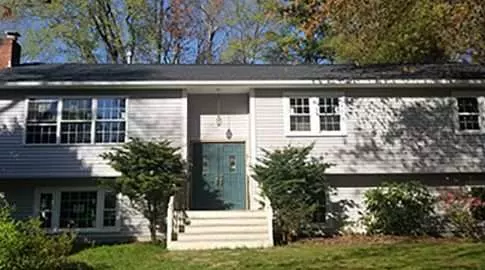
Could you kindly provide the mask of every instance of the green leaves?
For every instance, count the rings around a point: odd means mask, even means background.
[[[318,64],[325,62],[332,62],[334,57],[333,49],[329,46],[327,35],[330,26],[324,18],[323,8],[325,7],[324,1],[308,0],[292,0],[290,1],[274,1],[272,6],[268,10],[273,12],[280,22],[280,27],[276,31],[268,32],[266,37],[271,45],[266,51],[265,58],[268,62],[275,63],[295,63]]]
[[[13,219],[10,214],[9,208],[0,196],[0,228],[0,270],[41,270],[64,269],[71,251],[74,239],[73,235],[63,233],[56,235],[48,235],[45,230],[41,228],[39,220],[35,219],[31,219],[19,221]]]
[[[368,190],[365,194],[365,201],[366,212],[363,220],[369,233],[374,234],[379,234],[405,236],[417,236],[433,234],[437,231],[434,207],[436,199],[429,191],[426,187],[418,182],[407,182],[403,183],[386,183],[376,188]]]
[[[169,198],[173,195],[185,184],[187,176],[187,166],[180,153],[180,149],[176,147],[172,147],[170,141],[166,140],[156,141],[146,141],[136,138],[131,138],[129,142],[115,148],[110,152],[103,153],[101,157],[106,160],[111,167],[122,174],[114,181],[106,181],[104,182],[116,191],[128,197],[133,207],[139,210],[150,222],[150,228],[152,236],[152,241],[156,241],[156,228],[164,228],[167,207]]]
[[[291,238],[298,236],[302,233],[304,228],[314,221],[314,216],[320,216],[319,211],[325,211],[326,201],[330,188],[325,179],[325,171],[332,165],[310,156],[313,145],[305,147],[293,147],[289,146],[272,151],[264,150],[264,157],[257,160],[260,163],[253,167],[255,180],[259,182],[262,190],[262,194],[270,199],[273,208],[275,212],[275,220],[277,228],[282,234],[285,240],[291,240]]]

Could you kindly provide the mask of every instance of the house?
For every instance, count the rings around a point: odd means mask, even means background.
[[[473,187],[485,184],[485,67],[471,65],[398,65],[359,67],[342,65],[153,65],[19,64],[20,49],[15,34],[9,33],[0,45],[0,140],[0,190],[15,207],[15,217],[42,216],[44,227],[55,232],[71,226],[87,237],[106,240],[147,239],[149,234],[146,220],[120,196],[97,186],[96,180],[116,177],[117,173],[98,156],[131,137],[170,139],[194,166],[189,187],[177,198],[171,199],[169,221],[169,248],[178,249],[213,247],[269,246],[273,244],[270,207],[261,207],[258,185],[251,177],[250,167],[262,153],[262,149],[274,149],[289,145],[315,144],[313,155],[335,164],[329,171],[328,179],[338,192],[330,198],[335,226],[359,219],[364,191],[386,180],[402,181],[417,180],[434,187],[451,186],[459,182]],[[187,221],[181,232],[180,208],[184,208]],[[356,223],[347,228],[360,230]]]

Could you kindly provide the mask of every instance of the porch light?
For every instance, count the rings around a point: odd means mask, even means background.
[[[218,114],[216,118],[216,123],[217,127],[220,127],[222,124],[222,119],[220,115]]]
[[[217,127],[220,127],[222,124],[222,119],[220,115],[221,104],[220,103],[220,91],[219,89],[215,90],[217,91],[216,99],[217,105],[216,103],[217,108],[217,112],[216,123]]]
[[[230,128],[228,128],[225,134],[227,139],[229,140],[232,139],[233,135],[233,134]]]

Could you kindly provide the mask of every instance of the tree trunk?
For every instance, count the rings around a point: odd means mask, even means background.
[[[151,242],[153,243],[157,243],[157,215],[155,207],[155,205],[149,203],[148,205],[150,213],[149,226]]]
[[[156,231],[156,223],[152,220],[150,220],[150,226],[149,224],[150,234],[150,238],[152,243],[156,243],[157,242]]]
[[[157,61],[159,64],[163,63],[163,35],[162,30],[163,20],[163,16],[165,16],[164,7],[164,0],[160,0],[156,16],[156,42],[157,46],[156,50],[157,54]]]

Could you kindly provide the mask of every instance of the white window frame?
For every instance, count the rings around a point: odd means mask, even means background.
[[[453,111],[454,109],[453,118],[453,122],[455,133],[461,135],[485,134],[485,121],[484,117],[485,113],[485,97],[480,95],[475,92],[455,92],[452,94],[453,98]],[[479,113],[478,117],[479,125],[479,130],[460,130],[459,119],[459,114],[460,116],[458,105],[458,98],[477,98]]]
[[[347,136],[346,115],[346,100],[344,92],[331,91],[331,92],[324,91],[316,92],[296,92],[283,92],[283,108],[284,120],[285,136],[290,137],[302,137],[309,136],[314,137],[323,136],[321,137],[330,136]],[[320,122],[319,99],[322,98],[339,98],[340,130],[336,131],[320,131]],[[310,131],[291,131],[290,116],[290,98],[309,98],[310,112]]]
[[[71,143],[63,143],[62,140],[62,124],[79,123],[91,123],[90,143],[93,143],[93,119],[96,116],[92,114],[96,113],[94,103],[97,99],[96,98],[82,97],[62,97],[64,98],[58,100],[60,105],[58,105],[58,143],[61,144],[65,144],[69,145],[76,144],[88,144],[86,143],[77,143],[79,142]],[[63,111],[62,111],[65,99],[90,99],[91,101],[91,119],[79,120],[75,120],[63,119],[62,116]]]
[[[40,197],[41,193],[50,193],[53,195],[53,199],[51,215],[51,228],[45,228],[49,233],[54,233],[66,231],[87,232],[116,232],[120,231],[121,224],[120,209],[121,194],[116,194],[116,219],[115,226],[111,227],[103,227],[104,215],[104,203],[105,193],[109,192],[109,190],[98,187],[44,187],[42,188],[36,188],[34,196],[34,211],[33,216],[36,217],[40,216]],[[60,228],[61,193],[64,192],[84,192],[97,192],[96,219],[96,226],[91,228]]]
[[[127,97],[119,96],[118,97],[114,96],[99,96],[95,98],[93,98],[93,112],[92,133],[92,143],[97,144],[120,144],[128,141],[128,99]],[[117,123],[124,122],[125,124],[125,135],[124,142],[115,143],[109,142],[108,143],[102,142],[96,142],[96,125],[98,122],[111,123]],[[123,120],[117,119],[97,119],[97,115],[98,103],[99,99],[111,99],[125,99],[125,113],[124,118]]]
[[[30,97],[26,99],[24,111],[25,126],[23,134],[23,141],[25,145],[27,141],[27,133],[28,125],[39,126],[49,126],[52,124],[32,123],[29,124],[28,116],[29,112],[29,104],[31,99],[34,99],[42,101],[53,101],[57,102],[56,124],[56,142],[54,143],[30,143],[27,145],[51,145],[49,146],[56,145],[58,142],[59,126],[59,99],[56,97],[42,96],[44,97]]]
[[[23,144],[29,146],[43,146],[66,145],[117,145],[128,141],[129,138],[128,133],[128,121],[129,99],[125,96],[55,96],[57,97],[49,96],[30,96],[25,99],[24,121],[27,125],[28,119],[28,110],[30,99],[57,100],[57,116],[56,143],[46,144],[48,143],[27,143],[27,128],[24,129],[23,136]],[[88,122],[83,120],[81,121],[62,120],[63,99],[91,99],[92,112],[91,125],[91,139],[89,143],[61,143],[61,123],[76,122]],[[96,123],[99,121],[105,121],[97,119],[97,107],[98,99],[125,99],[125,113],[124,117],[125,127],[125,135],[124,142],[96,142],[95,138],[96,134]],[[107,122],[120,122],[123,120],[105,120]]]

